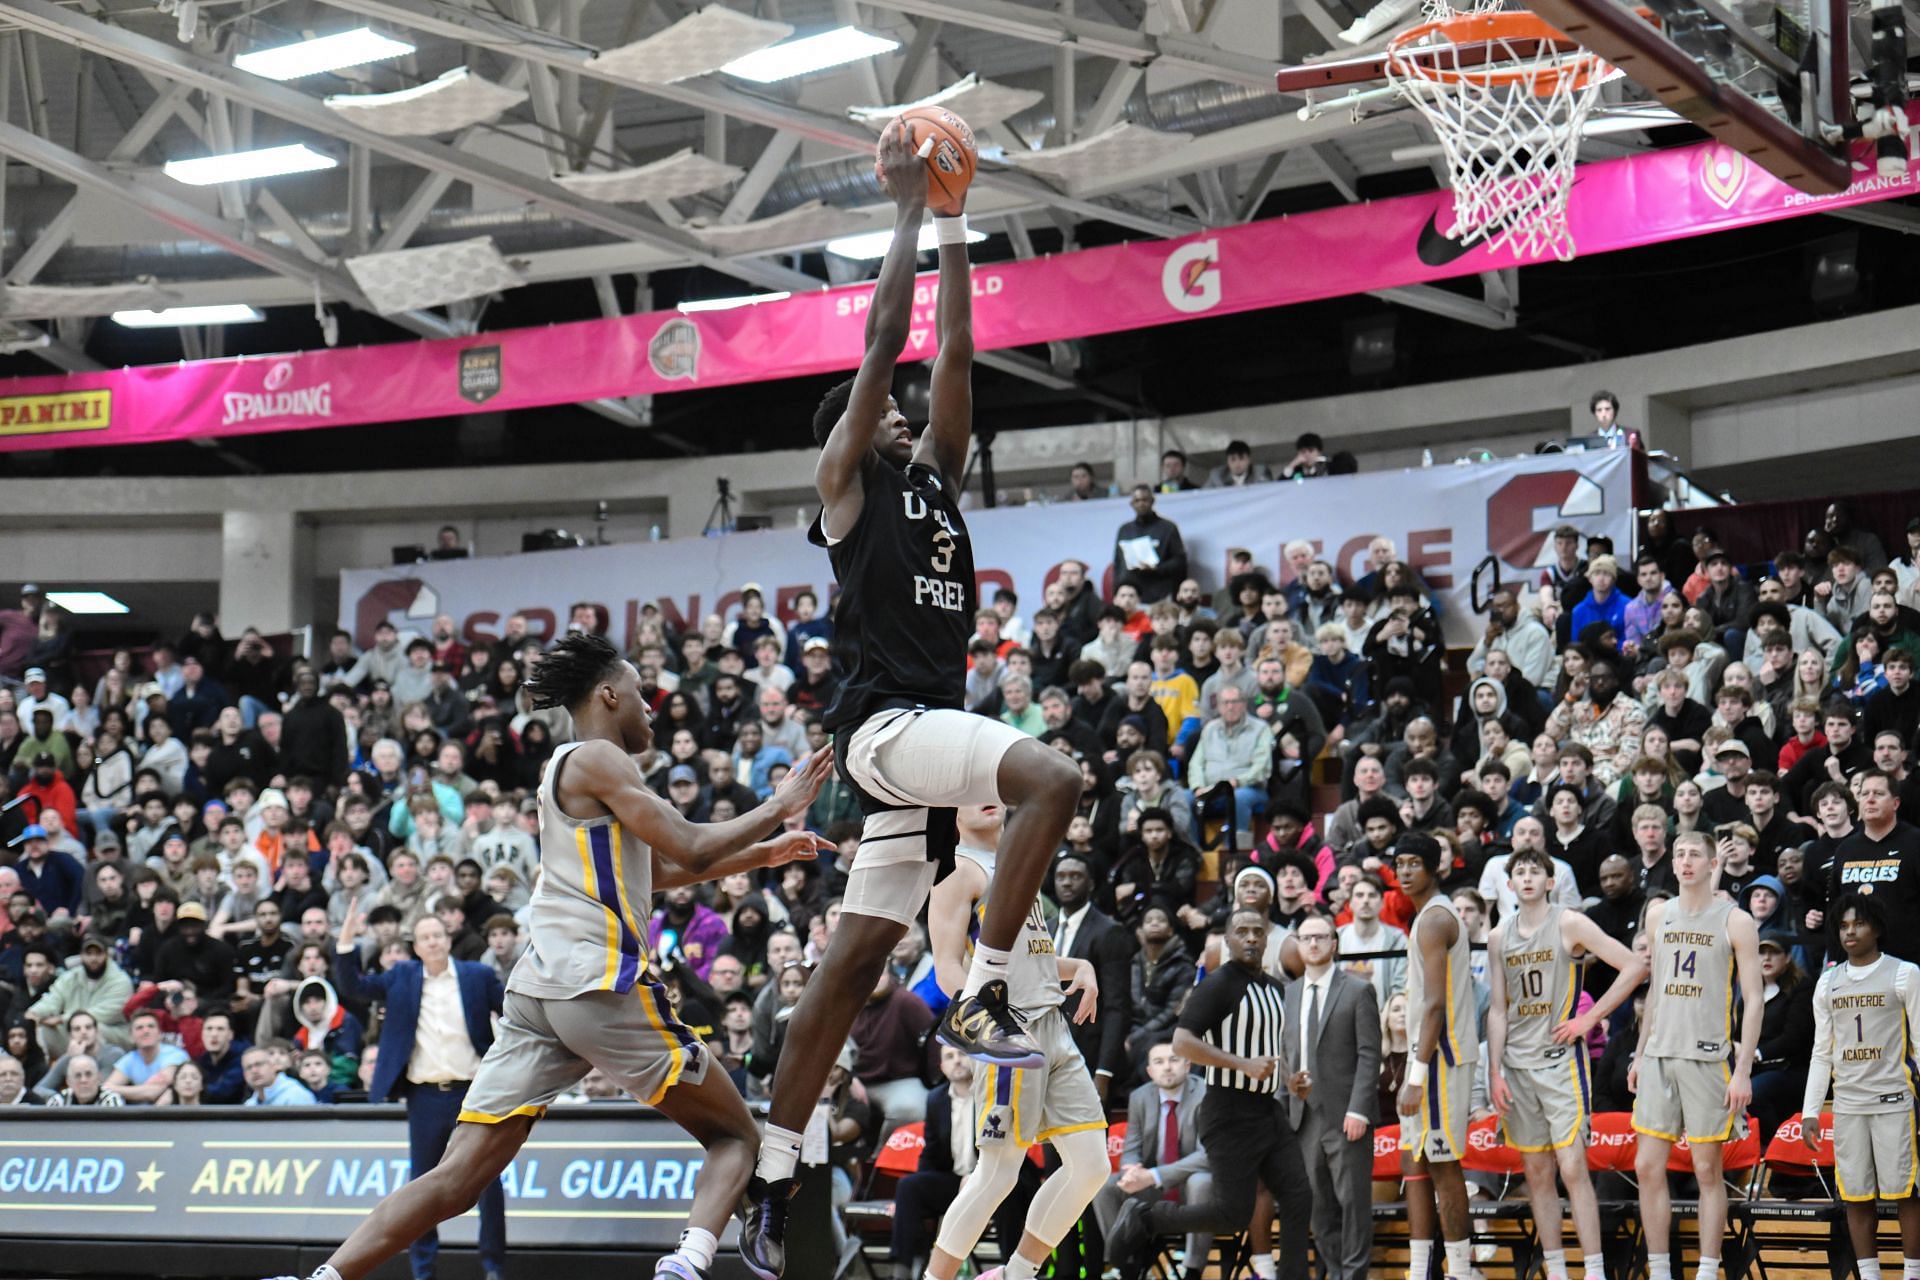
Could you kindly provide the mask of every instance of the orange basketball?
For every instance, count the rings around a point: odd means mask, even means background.
[[[917,153],[922,154],[928,169],[928,207],[936,214],[951,216],[961,212],[961,203],[974,175],[978,158],[977,147],[972,130],[958,115],[942,107],[915,107],[903,112],[895,121],[909,130],[909,139]]]

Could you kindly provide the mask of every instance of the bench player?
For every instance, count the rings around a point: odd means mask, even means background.
[[[1879,897],[1854,892],[1842,895],[1831,910],[1846,963],[1827,969],[1814,992],[1815,1037],[1802,1110],[1802,1137],[1808,1148],[1818,1152],[1821,1107],[1831,1078],[1833,1089],[1835,1175],[1857,1261],[1859,1280],[1881,1280],[1875,1199],[1896,1200],[1907,1280],[1920,1280],[1920,1199],[1916,1199],[1916,1027],[1920,1027],[1920,968],[1880,951],[1888,925]]]
[[[1043,1067],[1013,1068],[976,1060],[973,1094],[979,1112],[975,1135],[980,1158],[944,1215],[926,1274],[934,1280],[954,1280],[997,1206],[1011,1193],[1029,1149],[1036,1142],[1052,1143],[1061,1164],[1037,1190],[1030,1205],[1025,1232],[1004,1269],[1005,1280],[1031,1280],[1104,1186],[1109,1172],[1105,1110],[1066,1020],[1065,1004],[1078,996],[1071,1015],[1078,1024],[1096,1017],[1099,993],[1093,966],[1088,960],[1058,957],[1037,906],[1031,905],[1007,976],[1011,1005],[1047,1058]],[[958,814],[959,843],[954,871],[933,888],[928,920],[937,977],[943,989],[957,990],[966,976],[969,927],[983,913],[995,886],[995,851],[1004,824],[1001,810],[992,805],[963,807]],[[1001,1271],[985,1272],[979,1280],[1003,1280]]]
[[[1653,943],[1651,982],[1629,1085],[1636,1095],[1631,1121],[1637,1134],[1636,1171],[1650,1280],[1671,1280],[1671,1205],[1666,1169],[1672,1143],[1686,1136],[1699,1188],[1698,1221],[1700,1257],[1697,1280],[1717,1280],[1727,1218],[1727,1196],[1723,1173],[1723,1144],[1742,1134],[1752,1093],[1751,1071],[1762,1026],[1764,1003],[1755,924],[1748,914],[1714,892],[1721,860],[1704,832],[1688,832],[1676,837],[1671,855],[1679,896],[1649,908],[1645,928]],[[1737,1047],[1732,1040],[1735,977],[1739,982],[1743,1013]]]
[[[833,655],[846,676],[822,720],[834,738],[840,771],[860,800],[864,827],[832,943],[796,1009],[779,1066],[741,1247],[744,1260],[763,1280],[778,1280],[785,1267],[786,1212],[803,1131],[852,1023],[956,843],[954,809],[967,804],[997,804],[1013,810],[1002,837],[995,888],[964,985],[939,1025],[939,1038],[979,1059],[1009,1066],[1038,1065],[1043,1059],[1007,1003],[1010,955],[1081,793],[1080,771],[1067,757],[1008,725],[963,711],[966,657],[978,597],[971,542],[958,502],[971,434],[971,282],[964,215],[954,206],[935,219],[940,266],[936,316],[939,350],[931,375],[929,423],[916,442],[890,393],[893,373],[912,324],[916,246],[927,199],[927,170],[897,123],[881,135],[879,161],[883,182],[898,207],[894,232],[869,308],[866,353],[856,376],[829,391],[814,415],[815,436],[822,446],[814,480],[823,505],[810,536],[827,550],[841,590],[834,617]]]
[[[1549,902],[1556,874],[1551,857],[1540,849],[1516,851],[1506,864],[1508,886],[1518,899],[1517,909],[1497,926],[1489,940],[1488,976],[1491,1000],[1486,1024],[1490,1099],[1501,1117],[1506,1142],[1521,1152],[1547,1280],[1567,1280],[1556,1169],[1563,1182],[1589,1280],[1603,1280],[1603,1247],[1597,1203],[1587,1168],[1585,1142],[1592,1104],[1586,1038],[1646,978],[1647,966],[1584,914]],[[1588,1011],[1575,1017],[1582,961],[1591,954],[1618,971],[1616,980]]]

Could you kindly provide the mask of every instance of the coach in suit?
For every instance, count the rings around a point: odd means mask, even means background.
[[[505,987],[497,973],[485,963],[452,960],[448,932],[438,917],[426,916],[413,926],[412,943],[417,959],[401,962],[383,973],[363,974],[358,941],[362,915],[351,909],[339,933],[334,964],[335,984],[342,997],[384,1002],[385,1010],[368,1101],[379,1103],[404,1094],[407,1108],[411,1177],[418,1177],[438,1165],[460,1116],[466,1093],[481,1060],[493,1042],[491,1016],[501,1011]],[[486,1280],[496,1280],[504,1271],[505,1213],[503,1185],[496,1179],[480,1196],[479,1253]],[[438,1234],[431,1229],[410,1247],[413,1280],[435,1280]]]
[[[974,1137],[973,1060],[952,1047],[942,1045],[939,1058],[945,1081],[929,1091],[918,1168],[897,1183],[889,1256],[897,1280],[920,1280],[934,1240],[927,1221],[938,1221],[957,1194],[962,1180],[978,1161]],[[1028,1160],[1013,1191],[994,1212],[993,1221],[1002,1261],[1010,1259],[1025,1230],[1026,1217],[1038,1174]]]
[[[1103,1105],[1116,1082],[1124,1085],[1131,1072],[1125,1044],[1130,1022],[1131,962],[1134,944],[1127,932],[1092,904],[1094,885],[1090,863],[1072,853],[1061,855],[1054,864],[1053,881],[1059,912],[1053,926],[1053,942],[1057,955],[1088,960],[1094,967],[1099,988],[1098,1015],[1092,1023],[1071,1025],[1074,1042],[1094,1075],[1096,1088]]]
[[[1316,913],[1303,920],[1292,934],[1304,957],[1305,973],[1284,992],[1285,1026],[1282,1066],[1288,1075],[1287,1119],[1299,1137],[1313,1199],[1312,1232],[1328,1280],[1365,1280],[1370,1257],[1372,1225],[1372,1126],[1380,1064],[1380,1015],[1373,985],[1336,967],[1337,937],[1331,919]]]
[[[1212,1179],[1198,1132],[1198,1113],[1207,1087],[1201,1079],[1190,1074],[1190,1064],[1172,1050],[1170,1032],[1149,1050],[1147,1061],[1148,1082],[1133,1091],[1129,1099],[1127,1131],[1122,1150],[1120,1170],[1096,1196],[1091,1207],[1104,1237],[1120,1208],[1129,1197],[1168,1198],[1195,1204],[1207,1198]],[[1187,1237],[1185,1260],[1188,1275],[1199,1273],[1210,1251],[1211,1236],[1198,1232]]]

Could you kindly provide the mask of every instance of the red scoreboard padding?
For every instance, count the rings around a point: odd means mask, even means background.
[[[1797,1113],[1784,1122],[1766,1146],[1764,1158],[1768,1165],[1777,1170],[1806,1173],[1815,1168],[1830,1169],[1834,1166],[1833,1116],[1831,1111],[1822,1111],[1819,1116],[1820,1140],[1817,1154],[1808,1150],[1803,1141],[1803,1114]]]
[[[1373,1132],[1373,1164],[1372,1177],[1374,1181],[1398,1182],[1403,1178],[1399,1147],[1400,1129],[1398,1125],[1377,1127]]]
[[[1591,1115],[1587,1159],[1589,1170],[1596,1172],[1613,1172],[1631,1175],[1634,1171],[1637,1148],[1637,1135],[1631,1126],[1631,1117],[1629,1112],[1598,1112]]]
[[[1502,1140],[1497,1116],[1488,1116],[1470,1123],[1467,1134],[1467,1149],[1463,1154],[1461,1162],[1464,1168],[1473,1172],[1512,1175],[1523,1171],[1523,1158],[1519,1151]]]
[[[901,1176],[917,1171],[920,1155],[925,1145],[924,1134],[924,1122],[914,1122],[899,1127],[892,1131],[876,1158],[876,1171]]]

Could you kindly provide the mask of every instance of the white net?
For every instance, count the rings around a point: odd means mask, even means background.
[[[1574,257],[1575,245],[1566,221],[1581,128],[1596,102],[1606,69],[1596,56],[1565,41],[1539,38],[1542,29],[1526,14],[1482,12],[1396,39],[1387,59],[1388,79],[1428,120],[1444,154],[1454,198],[1454,225],[1443,233],[1461,243],[1480,243],[1525,259],[1547,252],[1564,261]]]

